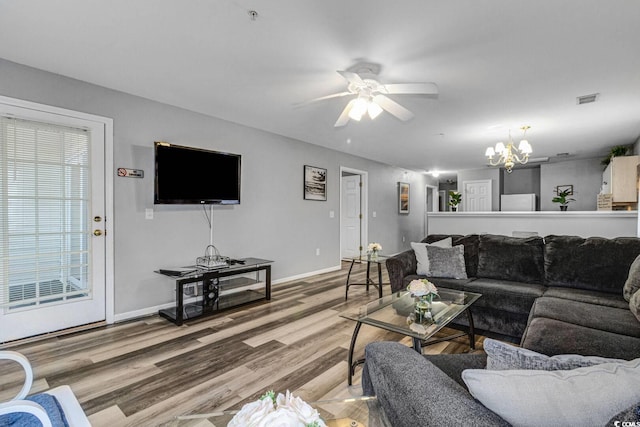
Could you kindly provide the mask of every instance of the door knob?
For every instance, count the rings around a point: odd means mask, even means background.
[[[98,222],[102,221],[102,218],[100,216],[96,216],[93,218],[94,222]]]
[[[102,231],[98,229],[96,229],[96,231],[95,229],[93,233],[94,235],[95,236],[100,236],[102,235]]]

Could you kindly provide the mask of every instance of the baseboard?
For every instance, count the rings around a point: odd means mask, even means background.
[[[305,273],[298,275],[283,278],[272,281],[272,285],[297,280],[303,279],[312,276],[332,272],[336,271],[341,269],[341,265],[339,263],[338,265],[324,269]]]
[[[159,310],[169,308],[175,307],[175,301],[163,304],[123,313],[115,314],[114,321],[116,323],[157,314]],[[272,286],[277,284],[301,279],[320,274],[336,271],[341,269],[341,265],[339,264],[336,266],[330,267],[320,270],[305,273],[298,275],[278,279],[272,281]]]

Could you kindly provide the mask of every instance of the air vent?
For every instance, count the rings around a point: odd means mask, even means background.
[[[599,96],[599,92],[594,94],[586,95],[578,97],[577,98],[577,104],[579,105],[591,103],[596,102]]]

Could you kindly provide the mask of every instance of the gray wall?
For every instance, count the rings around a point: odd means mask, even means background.
[[[574,194],[572,197],[577,200],[569,204],[569,210],[582,211],[597,210],[597,196],[600,192],[602,181],[602,174],[604,167],[600,164],[601,160],[599,157],[593,159],[573,160],[556,163],[541,164],[540,191],[540,204],[541,210],[559,210],[559,205],[551,201],[555,195],[554,191],[557,185],[573,185]]]
[[[171,302],[174,298],[173,282],[152,272],[157,268],[192,264],[204,251],[209,241],[209,229],[201,206],[153,206],[153,141],[162,140],[182,145],[226,151],[242,154],[242,203],[238,206],[214,207],[214,243],[223,254],[233,257],[255,256],[274,260],[272,279],[276,280],[339,266],[340,166],[368,171],[369,176],[369,241],[382,242],[385,253],[395,253],[409,248],[409,242],[423,239],[424,221],[425,176],[393,167],[185,110],[13,63],[0,59],[0,94],[6,96],[108,117],[114,119],[114,167],[136,168],[145,170],[145,179],[114,178],[115,217],[112,222],[115,242],[115,314],[127,313]],[[328,200],[324,202],[302,200],[302,172],[305,164],[328,168]],[[397,210],[397,181],[411,182],[411,210],[409,215],[398,215]],[[145,220],[146,208],[154,209],[154,220]],[[370,215],[375,209],[376,219]],[[330,210],[336,214],[330,219]]]
[[[503,194],[536,194],[536,210],[540,210],[540,169],[539,165],[534,167],[522,168],[514,168],[511,173],[506,173],[506,171],[501,168],[501,176],[503,180]]]

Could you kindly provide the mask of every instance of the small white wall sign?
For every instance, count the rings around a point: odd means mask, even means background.
[[[117,176],[120,177],[141,178],[145,177],[144,176],[144,170],[125,168],[120,168],[122,167],[118,168],[117,169]]]

